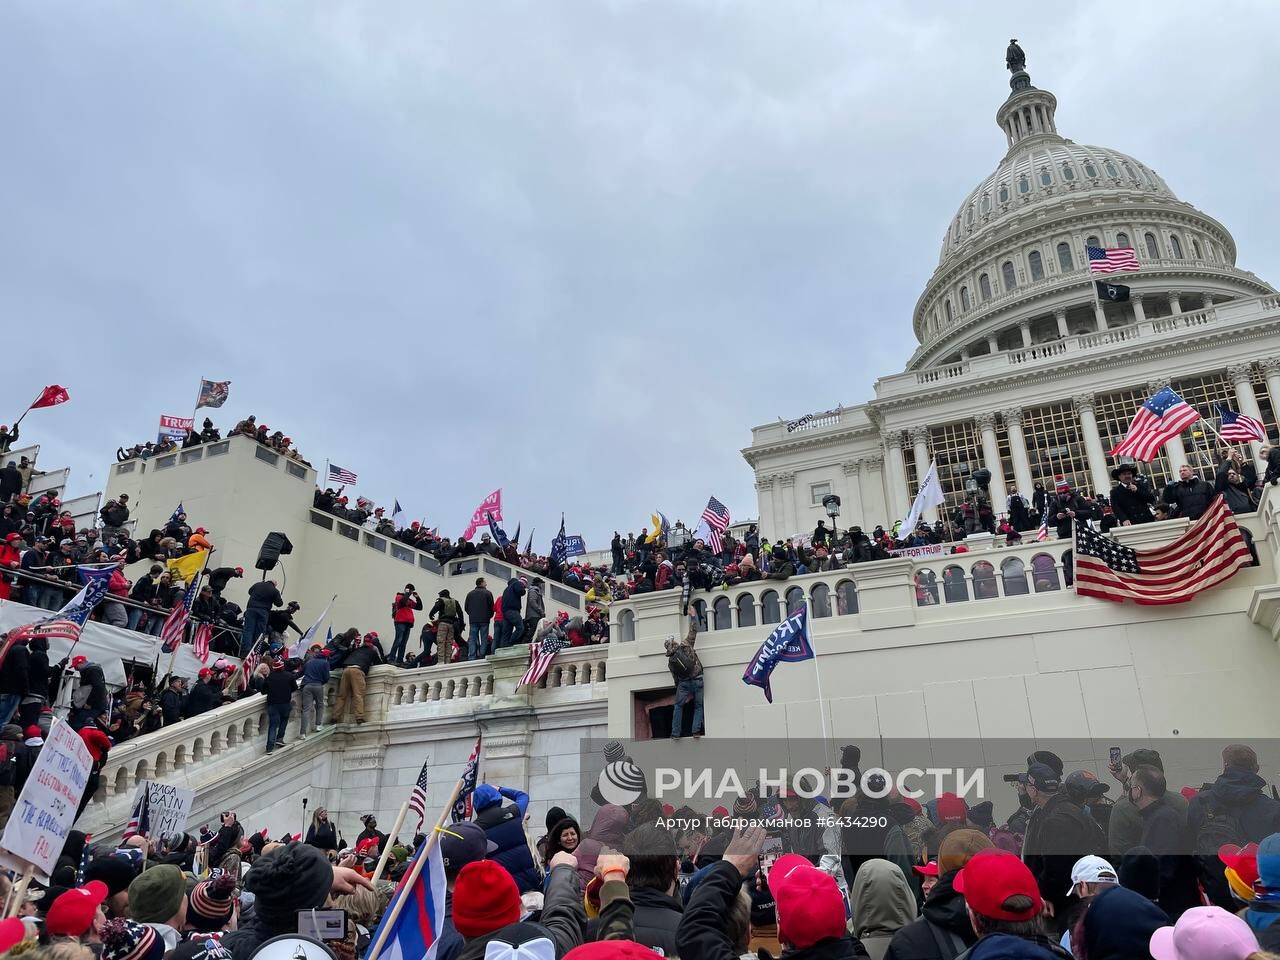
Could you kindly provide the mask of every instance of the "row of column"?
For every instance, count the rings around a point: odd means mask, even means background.
[[[1003,422],[1009,440],[1014,488],[1024,496],[1030,497],[1034,484],[1023,426],[1023,409],[1014,407],[997,412],[984,412],[975,418],[984,465],[992,474],[990,489],[993,504],[998,512],[1003,511],[1009,493],[996,432],[998,420]],[[1078,394],[1072,398],[1084,446],[1092,491],[1101,494],[1111,488],[1110,467],[1098,425],[1094,394]],[[897,518],[905,517],[916,491],[907,488],[902,448],[902,434],[897,430],[882,433],[886,454],[886,469],[893,494],[890,512]],[[1262,421],[1262,413],[1253,384],[1253,364],[1241,363],[1227,367],[1227,377],[1234,387],[1238,412]],[[918,424],[908,429],[918,486],[929,468],[928,428]],[[1280,401],[1280,358],[1268,358],[1258,362],[1274,404]],[[1167,441],[1164,448],[1174,472],[1189,459],[1180,436]],[[1166,379],[1147,383],[1147,392],[1152,395],[1171,383]],[[931,524],[938,517],[932,508],[926,515]],[[1260,444],[1252,442],[1253,455],[1257,457]]]

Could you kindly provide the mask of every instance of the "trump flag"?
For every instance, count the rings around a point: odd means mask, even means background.
[[[799,662],[815,658],[815,653],[808,631],[807,606],[802,608],[781,622],[767,638],[748,664],[743,676],[744,684],[762,687],[768,702],[773,703],[770,679],[772,673],[777,664],[785,662]]]

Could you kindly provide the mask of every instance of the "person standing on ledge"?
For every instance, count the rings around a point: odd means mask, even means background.
[[[402,592],[396,594],[393,603],[394,638],[387,661],[403,666],[408,640],[415,621],[414,610],[423,610],[423,603],[413,584],[409,582]]]

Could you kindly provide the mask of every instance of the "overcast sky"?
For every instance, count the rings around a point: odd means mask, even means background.
[[[483,494],[504,487],[508,528],[536,526],[543,550],[564,509],[570,530],[601,548],[614,528],[638,531],[654,508],[693,522],[712,492],[739,518],[757,515],[751,472],[739,454],[755,424],[869,399],[875,378],[899,372],[915,346],[910,313],[936,263],[942,231],[966,193],[998,164],[1005,146],[993,114],[1009,90],[1002,57],[1010,35],[1021,39],[1034,83],[1057,93],[1059,131],[1079,142],[1109,145],[1147,162],[1184,198],[1222,221],[1238,240],[1240,266],[1279,279],[1276,108],[1280,3],[864,4],[847,0],[631,2],[488,2],[66,3],[14,0],[0,9],[0,304],[8,362],[0,390],[0,422],[9,423],[46,382],[68,386],[72,403],[28,417],[22,439],[43,444],[42,466],[72,465],[74,494],[100,489],[116,446],[153,438],[159,414],[188,415],[200,376],[233,380],[230,404],[212,415],[224,427],[250,412],[289,435],[320,470],[327,458],[361,474],[358,491],[456,535]]]

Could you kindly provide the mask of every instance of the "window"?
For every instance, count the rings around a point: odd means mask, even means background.
[[[975,217],[975,209],[973,204],[969,204],[966,213],[966,224],[971,226],[973,224]]]
[[[1013,265],[1011,261],[1006,261],[1002,267],[1002,275],[1004,287],[1006,291],[1010,291],[1016,288],[1016,277]]]
[[[203,450],[199,447],[184,451],[180,455],[179,462],[184,464],[192,461],[201,459],[203,455]]]
[[[306,470],[302,465],[290,460],[286,460],[285,464],[287,473],[292,476],[299,479],[305,479],[306,475]]]
[[[1060,269],[1063,273],[1073,270],[1073,259],[1070,246],[1066,241],[1057,243],[1057,253]]]
[[[975,599],[992,599],[999,596],[994,567],[989,561],[978,561],[971,569],[971,573],[973,585],[973,591]]]
[[[1018,189],[1020,194],[1026,194],[1030,192],[1030,180],[1025,174],[1021,174],[1018,179]]]
[[[831,598],[831,590],[825,583],[817,583],[812,587],[810,600],[814,617],[832,617]]]
[[[949,299],[944,302],[945,313],[948,324],[952,323],[953,317],[953,309]]]
[[[962,286],[960,289],[961,311],[966,313],[971,307],[970,298],[967,286]]]
[[[312,523],[323,528],[333,530],[333,519],[328,515],[312,511],[310,517]]]
[[[1047,554],[1037,554],[1031,561],[1033,585],[1036,593],[1055,591],[1060,589],[1057,571],[1053,557]]]
[[[1062,176],[1064,180],[1069,182],[1075,180],[1075,175],[1073,167],[1068,162],[1063,162],[1061,169],[1062,169]]]
[[[1192,239],[1194,258],[1202,261],[1203,257],[1201,246],[1198,240],[1193,237]]]
[[[1119,174],[1114,162],[1109,159],[1104,162],[1104,168],[1108,176],[1118,179]]]
[[[260,445],[255,447],[255,457],[273,466],[277,464],[279,458],[277,454],[271,452],[263,446]]]
[[[991,208],[991,201],[990,194],[984,193],[981,199],[981,212],[984,216],[989,213]]]
[[[823,498],[831,494],[831,482],[810,484],[811,498],[811,504],[816,505],[821,505]]]
[[[943,590],[946,603],[969,601],[968,590],[965,578],[965,572],[961,567],[952,565],[946,568],[943,575]]]
[[[1083,168],[1086,176],[1090,178],[1096,178],[1098,174],[1097,168],[1091,159],[1084,162]]]
[[[1171,234],[1169,240],[1172,254],[1175,259],[1183,259],[1183,252],[1181,243],[1179,237],[1175,234]]]
[[[1023,562],[1014,556],[1003,561],[1001,565],[1001,573],[1004,584],[1004,596],[1024,595],[1029,592]]]
[[[746,593],[739,596],[736,601],[738,625],[740,627],[756,626],[755,604],[754,598],[750,593]]]
[[[212,457],[225,454],[229,451],[230,441],[223,441],[219,443],[215,443],[207,447],[206,457]]]
[[[1094,235],[1091,235],[1086,238],[1086,246],[1089,246],[1101,248],[1102,244],[1098,236]]]
[[[788,589],[786,593],[786,601],[787,613],[789,617],[794,615],[804,609],[805,603],[805,594],[803,589],[797,585]]]
[[[177,454],[172,454],[167,456],[163,456],[155,459],[153,469],[157,471],[174,467],[177,461]]]
[[[1034,281],[1040,280],[1044,278],[1044,273],[1042,259],[1041,255],[1039,251],[1031,251],[1028,256],[1028,262],[1031,278]]]
[[[635,642],[635,613],[631,610],[623,610],[619,615],[618,621],[620,630],[620,642]]]
[[[1160,253],[1156,239],[1153,233],[1148,232],[1144,234],[1144,241],[1146,248],[1146,254],[1149,259],[1160,259]]]
[[[1120,248],[1130,247],[1130,242],[1128,234],[1124,232],[1118,232],[1116,235],[1116,246]]]
[[[837,600],[837,615],[841,616],[858,613],[858,604],[855,583],[851,580],[843,580],[837,586],[836,594]]]
[[[999,188],[998,195],[999,202],[1003,204],[1009,202],[1009,192],[1007,184],[1002,183]]]
[[[1049,167],[1042,167],[1039,176],[1042,186],[1047,187],[1052,186],[1052,176],[1048,168]]]
[[[1126,161],[1122,161],[1121,164],[1123,171],[1128,178],[1136,180],[1136,177],[1132,169]]]
[[[713,622],[715,630],[725,630],[733,628],[730,599],[725,596],[720,596],[713,603]]]
[[[767,624],[781,622],[781,616],[778,592],[774,590],[767,590],[761,595],[762,623]]]
[[[988,274],[984,273],[979,276],[979,288],[982,301],[988,301],[992,295],[992,290]]]

